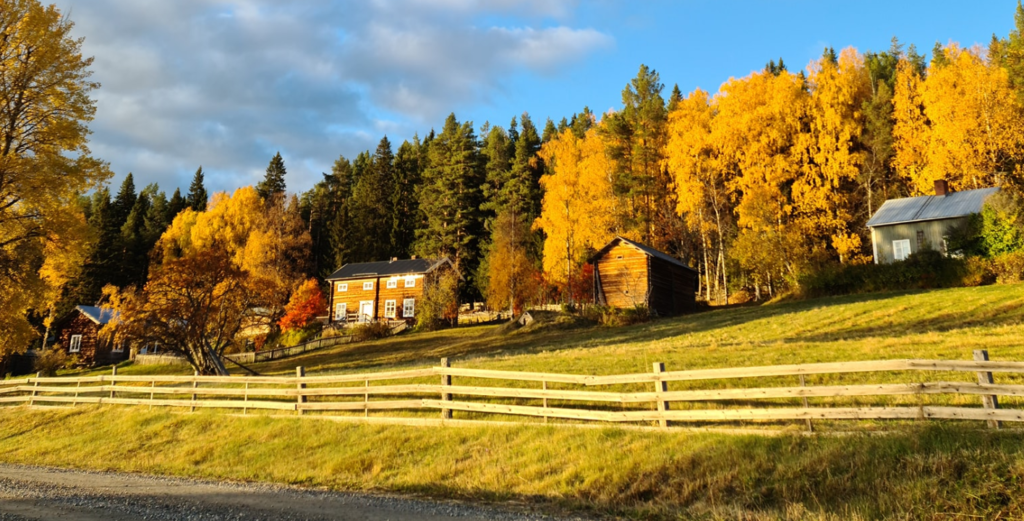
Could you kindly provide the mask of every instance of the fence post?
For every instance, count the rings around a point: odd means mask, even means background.
[[[452,380],[451,375],[447,374],[441,375],[441,384],[443,387],[452,385]],[[451,409],[442,408],[441,413],[442,419],[452,419],[452,413]],[[451,401],[451,394],[447,393],[442,390],[441,397],[441,401]],[[442,358],[440,364],[442,368],[449,368],[450,364],[448,358]]]
[[[156,381],[154,380],[152,381],[151,382],[151,388],[149,410],[152,410],[153,405],[152,402],[154,401],[155,393],[155,387]]]
[[[296,377],[300,379],[299,383],[297,384],[297,388],[300,392],[297,397],[297,404],[296,408],[297,414],[301,415],[303,411],[299,408],[299,404],[305,403],[306,399],[305,395],[301,394],[301,391],[306,388],[306,384],[300,381],[305,377],[305,372],[303,366],[296,366]]]
[[[192,384],[193,389],[196,389],[198,386],[198,378],[199,374],[198,370],[194,370],[194,378]],[[190,412],[194,412],[196,408],[195,404],[197,400],[197,394],[193,393],[191,397],[192,404]]]
[[[548,408],[548,400],[546,396],[543,399],[543,408],[546,409]],[[547,390],[548,386],[546,381],[542,381],[542,390]],[[544,415],[544,423],[548,423],[548,416]]]
[[[364,418],[368,418],[368,412],[369,390],[369,381],[368,379],[363,383],[365,383],[364,406]]]
[[[109,394],[109,398],[112,399],[115,397],[115,392],[113,388],[114,387],[116,386],[116,382],[113,378],[111,381],[111,389]],[[117,373],[117,367],[116,365],[112,367],[112,377],[116,377]]]
[[[247,404],[248,400],[248,396],[249,384],[247,377],[244,386],[243,400],[244,404]],[[243,406],[243,415],[247,415],[247,407]]]
[[[77,407],[77,400],[79,397],[79,392],[81,385],[81,380],[78,380],[76,387],[76,390],[73,403],[73,407]]]
[[[811,419],[807,418],[805,421],[808,432],[813,432],[813,425]],[[804,409],[809,409],[809,403],[808,399],[805,395],[802,399]],[[805,375],[801,374],[799,377],[801,387],[805,387],[806,385]]]
[[[999,409],[997,396],[993,395],[982,395],[982,401],[984,409]],[[985,371],[979,371],[977,374],[979,384],[994,384],[993,373]],[[989,361],[988,350],[973,350],[973,359],[976,361]],[[999,429],[1001,423],[997,420],[991,419],[987,421],[988,426],[995,429]]]
[[[655,392],[658,393],[663,393],[667,392],[667,383],[659,378],[654,382]],[[657,411],[662,412],[666,412],[669,408],[668,402],[659,399],[656,402]],[[653,373],[658,374],[665,372],[665,364],[661,362],[655,362],[653,365]],[[668,424],[668,420],[663,418],[658,421],[662,428],[667,428]]]
[[[32,406],[34,402],[34,398],[37,394],[37,390],[33,390],[31,393],[29,402],[28,406]],[[41,377],[41,372],[37,372],[36,375],[33,385],[33,387],[38,387],[39,385],[38,379]]]

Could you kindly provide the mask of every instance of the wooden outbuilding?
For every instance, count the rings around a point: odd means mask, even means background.
[[[639,243],[618,236],[588,259],[594,267],[594,299],[599,304],[619,308],[646,306],[653,315],[662,316],[676,315],[695,311],[698,275],[695,270],[669,255]]]
[[[88,367],[118,363],[127,359],[130,353],[125,345],[115,345],[100,338],[98,333],[102,327],[115,317],[115,311],[109,308],[79,305],[55,324],[58,332],[59,347],[70,356],[78,356],[81,365]]]
[[[404,321],[412,325],[416,323],[416,310],[428,288],[435,283],[441,274],[454,267],[449,258],[435,259],[409,259],[401,260],[394,258],[388,261],[346,264],[326,279],[330,285],[329,298],[330,323],[364,323],[380,321]]]

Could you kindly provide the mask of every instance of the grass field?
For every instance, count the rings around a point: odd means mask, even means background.
[[[691,519],[973,519],[1024,518],[1024,430],[1015,425],[995,433],[978,422],[883,422],[882,428],[841,428],[855,433],[806,436],[796,430],[777,436],[541,426],[416,427],[356,424],[272,416],[238,417],[215,413],[194,413],[81,407],[76,409],[0,408],[0,461],[304,484],[351,490],[372,490],[541,505],[547,509],[570,509],[640,518]],[[294,374],[294,365],[304,365],[309,374],[434,365],[441,356],[453,359],[455,366],[528,371],[604,374],[650,371],[652,361],[665,362],[669,370],[895,358],[971,359],[972,349],[988,349],[993,360],[1024,360],[1024,285],[843,297],[718,310],[623,328],[606,328],[550,316],[530,327],[512,333],[500,326],[481,326],[429,333],[416,333],[338,348],[256,366],[263,374]],[[867,375],[819,375],[811,384],[855,383]],[[907,381],[908,373],[872,375],[873,381]],[[166,368],[126,366],[119,373],[153,373]],[[680,382],[675,389],[723,382]],[[972,373],[941,377],[969,381]],[[729,385],[758,385],[758,378]],[[996,382],[1023,382],[999,375]]]

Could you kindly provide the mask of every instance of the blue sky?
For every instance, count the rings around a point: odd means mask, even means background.
[[[556,121],[588,106],[597,113],[620,107],[620,92],[643,62],[660,72],[667,93],[676,82],[685,94],[698,87],[713,92],[730,77],[742,77],[782,56],[790,70],[802,69],[826,47],[886,50],[892,35],[928,54],[936,41],[986,45],[993,33],[1004,37],[1012,28],[1015,1],[950,2],[928,1],[752,1],[396,0],[279,2],[275,0],[182,0],[154,2],[131,0],[54,0],[77,24],[75,33],[86,38],[84,52],[96,57],[94,78],[104,85],[96,94],[98,109],[91,146],[94,154],[111,163],[117,185],[130,170],[139,186],[156,181],[167,191],[187,186],[196,167],[203,164],[210,190],[228,190],[258,181],[276,150],[286,158],[289,191],[307,190],[340,154],[350,158],[362,150],[373,149],[385,133],[394,144],[440,125],[450,111],[462,120],[506,125],[511,118],[527,110],[540,127],[548,116]]]

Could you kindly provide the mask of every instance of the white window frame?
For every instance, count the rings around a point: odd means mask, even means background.
[[[363,290],[372,290],[374,289],[374,285],[373,281],[368,281],[363,283]]]
[[[397,315],[397,300],[385,300],[384,313],[385,318],[395,319]]]
[[[348,284],[346,283],[338,283],[337,286],[337,292],[347,292],[348,288]]]
[[[415,314],[415,299],[411,298],[403,300],[403,318],[413,318]]]
[[[114,353],[123,353],[125,349],[125,347],[128,343],[127,341],[123,341],[120,345],[120,347],[117,346],[119,345],[115,342],[112,346],[111,352]]]
[[[78,334],[79,335],[72,335],[70,339],[69,349],[69,353],[79,353],[81,350],[82,335]]]
[[[397,288],[397,279],[389,279],[386,286],[388,289]]]
[[[347,320],[347,303],[335,303],[335,321],[343,321]]]
[[[910,245],[910,240],[908,239],[892,240],[893,250],[893,256],[895,261],[903,261],[911,254]]]
[[[409,277],[405,279],[404,286],[406,288],[411,288],[415,287],[415,283],[416,279],[412,277]]]

